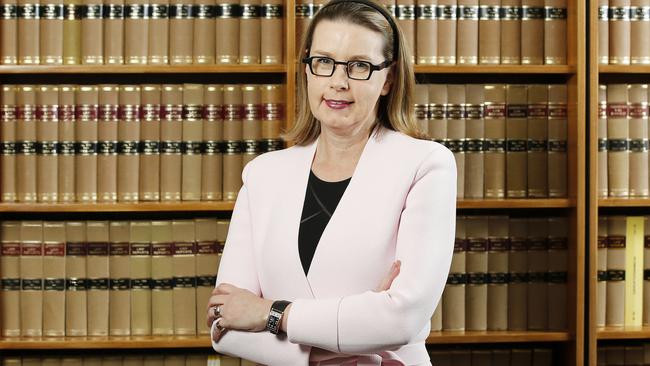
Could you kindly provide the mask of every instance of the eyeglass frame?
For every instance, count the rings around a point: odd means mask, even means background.
[[[311,73],[316,76],[328,77],[332,77],[336,69],[336,65],[345,65],[346,74],[349,79],[362,81],[370,79],[374,71],[379,71],[384,69],[390,66],[394,62],[390,60],[386,60],[378,65],[375,65],[367,61],[360,60],[346,61],[338,61],[330,57],[324,56],[310,56],[302,59],[302,62],[308,65]],[[332,71],[330,75],[319,75],[314,72],[312,66],[312,60],[317,58],[322,59],[327,59],[332,60],[334,64]],[[351,77],[349,73],[349,64],[354,62],[362,62],[370,65],[370,71],[368,76],[366,79],[362,79]]]

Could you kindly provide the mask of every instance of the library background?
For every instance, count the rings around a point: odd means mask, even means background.
[[[203,318],[205,304],[212,288],[245,164],[259,154],[288,147],[280,136],[296,117],[297,41],[323,1],[315,0],[117,0],[113,1],[67,0],[56,3],[34,0],[0,0],[0,78],[2,106],[0,117],[0,358],[3,365],[252,365],[247,361],[213,353]],[[648,107],[650,71],[650,0],[383,0],[406,33],[418,81],[414,108],[422,130],[454,152],[458,168],[457,236],[451,271],[443,297],[431,321],[432,331],[426,343],[434,366],[650,365],[650,218]]]

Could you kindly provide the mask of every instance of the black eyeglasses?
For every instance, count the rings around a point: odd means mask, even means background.
[[[351,79],[358,80],[369,80],[374,70],[375,71],[379,71],[389,66],[393,62],[388,60],[387,60],[378,65],[374,65],[366,61],[337,61],[329,57],[317,56],[303,58],[302,62],[309,65],[310,70],[312,74],[318,76],[331,77],[335,71],[336,65],[345,65],[346,67],[347,76]]]

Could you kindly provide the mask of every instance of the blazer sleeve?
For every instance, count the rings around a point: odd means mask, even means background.
[[[252,228],[248,192],[246,181],[248,169],[252,165],[248,163],[242,172],[243,185],[239,192],[232,215],[227,238],[217,276],[216,284],[227,283],[246,289],[261,297],[261,292],[253,253]],[[215,351],[225,354],[246,359],[254,362],[271,365],[307,365],[311,347],[288,342],[287,337],[277,336],[267,332],[251,332],[231,330],[227,330],[218,342],[212,341],[212,345]],[[214,332],[214,323],[210,334]]]
[[[455,233],[456,188],[456,167],[453,155],[447,149],[435,148],[420,164],[405,201],[398,228],[396,243],[396,259],[402,260],[401,271],[389,290],[381,292],[369,291],[336,299],[301,299],[294,301],[288,319],[288,335],[290,342],[309,345],[335,352],[357,354],[370,353],[399,347],[407,344],[427,327],[444,288],[451,263]]]

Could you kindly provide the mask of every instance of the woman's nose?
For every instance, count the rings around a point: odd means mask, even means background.
[[[337,89],[347,88],[349,79],[347,74],[346,65],[336,64],[333,75],[330,78],[330,82],[331,86]]]

